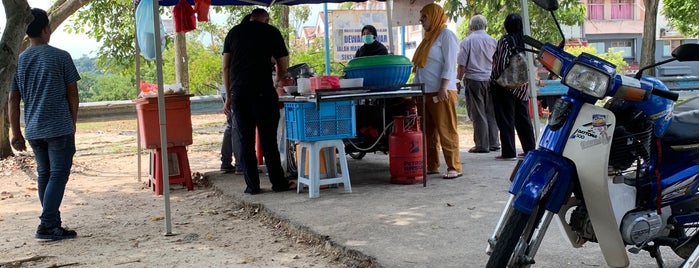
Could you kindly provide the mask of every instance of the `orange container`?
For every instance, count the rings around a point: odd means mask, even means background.
[[[326,155],[325,150],[328,148],[324,148],[320,150],[319,164],[318,162],[320,178],[326,178],[328,177],[326,165]],[[298,167],[302,164],[304,165],[304,169],[305,171],[303,175],[303,176],[308,177],[309,176],[308,171],[309,173],[309,156],[307,156],[304,162],[305,163],[297,163],[297,167]],[[297,162],[299,162],[301,158],[300,145],[296,143],[296,156]],[[337,158],[337,153],[333,153],[333,157]],[[300,168],[296,169],[300,170]],[[335,162],[337,161],[332,161]]]
[[[168,147],[192,145],[192,137],[192,129],[190,105],[190,95],[165,95],[167,145]],[[151,98],[140,98],[135,100],[136,104],[139,127],[139,134],[141,138],[141,146],[150,149],[160,148],[161,143],[160,138],[160,127],[158,111],[158,101],[156,96]]]

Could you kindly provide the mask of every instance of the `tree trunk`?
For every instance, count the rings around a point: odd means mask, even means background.
[[[285,29],[289,29],[289,24],[290,26],[289,20],[290,10],[289,6],[285,5],[283,5],[281,11],[280,28]],[[284,37],[285,40],[288,45],[289,42],[289,36],[285,34]]]
[[[187,50],[186,43],[186,34],[183,32],[179,32],[175,34],[174,42],[175,44],[175,63],[176,81],[182,85],[188,93],[192,91],[189,88],[188,60]]]
[[[656,35],[656,26],[658,7],[658,0],[644,0],[645,9],[644,28],[643,36],[642,41],[641,58],[640,67],[647,66],[655,63]],[[655,75],[655,68],[651,68],[643,72],[648,75]]]
[[[27,26],[33,19],[30,12],[30,8],[26,0],[2,0],[6,13],[7,21],[5,29],[0,42],[0,62],[7,63],[0,66],[0,105],[0,126],[2,130],[0,133],[0,159],[4,159],[13,155],[9,140],[9,125],[7,111],[7,99],[17,68],[17,62],[21,43]]]
[[[0,157],[1,160],[13,155],[9,140],[9,121],[7,111],[7,99],[17,67],[17,62],[19,54],[29,46],[29,41],[25,37],[26,28],[33,18],[30,12],[30,7],[26,0],[2,0],[6,15],[7,20],[5,30],[0,41],[0,62],[7,63],[0,67],[0,86]],[[57,0],[49,10],[49,17],[51,29],[55,29],[80,8],[93,0]]]

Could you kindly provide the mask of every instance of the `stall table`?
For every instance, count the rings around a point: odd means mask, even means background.
[[[279,97],[279,102],[312,102],[316,104],[318,110],[321,102],[325,102],[349,100],[359,101],[364,100],[375,100],[397,98],[414,97],[423,96],[422,107],[422,111],[424,111],[424,84],[400,84],[398,85],[391,85],[367,87],[340,88],[332,89],[319,89],[313,94],[300,96],[288,95],[283,95]],[[384,101],[382,104],[382,123],[385,129],[387,125],[385,115],[386,109]],[[425,169],[423,167],[423,186],[426,188],[427,178]],[[422,142],[425,149],[426,140],[423,134]],[[421,127],[424,131],[424,120],[421,120]],[[423,150],[423,160],[426,159],[425,150]],[[287,156],[294,155],[287,152]]]

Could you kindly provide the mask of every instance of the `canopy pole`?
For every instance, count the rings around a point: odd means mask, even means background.
[[[386,11],[388,27],[388,35],[389,43],[388,41],[389,46],[388,50],[389,54],[393,54],[395,53],[394,49],[395,49],[394,43],[392,19],[392,5],[393,1],[391,0],[387,0],[386,3]]]
[[[140,68],[140,47],[138,41],[138,30],[137,32],[138,25],[134,23],[134,29],[135,29],[134,33],[135,51],[135,73],[136,89],[137,97],[140,92],[140,81],[141,77]],[[142,171],[142,156],[141,158],[142,150],[140,132],[140,128],[143,126],[140,126],[139,120],[135,120],[137,121],[136,131],[137,153],[137,183],[142,181],[141,177]],[[135,16],[135,7],[134,9],[134,18]]]
[[[327,2],[323,4],[324,16],[324,28],[325,50],[325,71],[326,75],[330,75],[331,71],[330,64],[330,55],[329,32],[328,11],[328,7]]]
[[[161,145],[160,147],[161,153],[163,194],[165,207],[165,215],[166,231],[165,235],[169,236],[173,235],[171,221],[170,201],[169,180],[170,176],[168,162],[169,157],[167,145],[166,120],[165,106],[163,84],[163,73],[162,48],[161,50],[162,42],[160,38],[159,11],[159,4],[157,0],[153,0],[153,21],[156,57],[156,72],[158,87],[158,107]]]
[[[538,112],[538,103],[537,96],[538,86],[536,78],[536,68],[533,63],[532,57],[525,57],[529,72],[528,73],[530,100],[531,117],[533,121],[534,133],[537,140],[540,136],[540,120]],[[529,16],[528,8],[528,4],[527,0],[521,0],[523,23],[523,31],[525,35],[531,35],[530,21]]]
[[[400,44],[401,50],[401,55],[405,56],[406,54],[406,44],[405,46],[406,40],[406,29],[405,25],[401,25],[400,27],[401,37],[401,46]]]

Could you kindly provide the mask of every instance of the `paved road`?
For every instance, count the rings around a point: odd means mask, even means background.
[[[370,153],[362,160],[348,159],[353,193],[345,193],[342,187],[321,190],[319,199],[309,199],[307,192],[265,193],[253,196],[241,194],[245,188],[242,176],[212,172],[208,173],[215,187],[230,198],[253,204],[260,204],[278,216],[318,234],[326,236],[335,243],[376,258],[379,264],[386,267],[483,267],[487,260],[485,253],[486,240],[491,233],[507,198],[508,176],[516,162],[494,161],[495,153],[485,154],[462,153],[464,177],[453,180],[444,180],[438,175],[430,176],[426,188],[421,185],[397,185],[389,183],[388,155]],[[580,249],[573,249],[563,239],[558,227],[553,223],[537,256],[537,267],[607,267],[597,244],[589,243]],[[654,260],[645,253],[630,256],[632,262],[631,267],[657,267]],[[663,252],[668,267],[678,267],[682,262],[669,249]],[[270,188],[267,177],[262,175],[263,188]]]

